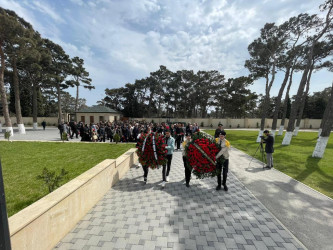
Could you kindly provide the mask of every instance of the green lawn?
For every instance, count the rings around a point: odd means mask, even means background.
[[[297,180],[330,197],[333,198],[333,137],[331,136],[328,143],[323,159],[312,158],[311,156],[316,144],[317,136],[318,132],[299,132],[298,136],[292,138],[291,145],[287,146],[282,146],[281,143],[283,139],[283,136],[276,136],[275,147],[275,152],[273,155],[275,168]],[[232,146],[252,156],[253,156],[259,144],[255,142],[259,131],[226,130],[227,134],[227,138],[230,142]],[[206,130],[207,133],[214,135],[214,130]],[[259,151],[255,157],[260,160],[261,157]]]
[[[62,184],[76,177],[87,170],[106,159],[115,159],[131,148],[135,148],[135,144],[82,143],[44,142],[14,142],[0,141],[0,156],[2,164],[8,215],[10,216],[16,213],[22,209],[48,194],[48,190],[41,180],[37,180],[36,176],[41,174],[44,167],[47,167],[49,170],[54,171],[58,174],[62,168],[69,172]]]

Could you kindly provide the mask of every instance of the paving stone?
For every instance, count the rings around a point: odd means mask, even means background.
[[[175,152],[173,158],[169,181],[163,191],[160,186],[161,180],[161,170],[150,170],[147,184],[143,185],[142,168],[131,168],[126,174],[96,205],[56,247],[56,249],[81,249],[85,248],[118,249],[227,249],[267,249],[271,247],[296,249],[300,247],[293,238],[267,211],[243,186],[233,175],[231,170],[228,175],[229,191],[215,192],[216,179],[208,179],[198,180],[192,177],[190,190],[183,185],[184,179],[184,172],[181,152]]]

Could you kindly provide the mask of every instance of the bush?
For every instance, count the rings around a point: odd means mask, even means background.
[[[44,180],[45,184],[48,188],[49,192],[50,193],[60,186],[60,181],[63,180],[64,176],[68,174],[68,172],[63,168],[60,173],[59,175],[56,175],[54,171],[52,172],[51,172],[45,167],[43,170],[42,174],[37,176],[37,180],[38,179]]]
[[[65,139],[67,142],[68,138],[68,134],[65,132],[63,132],[62,135],[62,140],[64,143]]]
[[[240,128],[240,124],[239,125],[238,123],[237,128]]]
[[[312,125],[310,123],[310,129],[312,129]]]
[[[213,125],[213,124],[211,124],[210,126],[212,129]]]
[[[8,140],[9,141],[11,135],[11,131],[6,131],[4,135],[4,138]]]
[[[113,137],[113,138],[117,145],[118,142],[120,142],[120,136],[117,132]]]
[[[201,122],[200,126],[203,127],[204,127],[204,122]]]
[[[231,128],[232,127],[230,123],[229,128]]]
[[[257,121],[256,126],[258,129],[259,127],[259,123]]]

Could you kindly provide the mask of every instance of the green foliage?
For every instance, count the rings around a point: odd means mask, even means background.
[[[202,127],[204,127],[204,122],[201,122],[200,125]]]
[[[52,142],[24,142],[18,141],[14,143],[8,143],[0,140],[0,154],[2,161],[3,172],[8,214],[10,216],[48,194],[47,188],[41,188],[41,181],[36,179],[37,175],[41,174],[45,166],[51,171],[59,173],[64,166],[69,173],[64,181],[69,181],[106,159],[115,159],[124,153],[129,149],[135,147],[135,144],[129,143],[119,145],[103,143],[98,144],[82,143],[78,143],[74,145],[72,143]]]
[[[11,132],[10,131],[6,131],[4,135],[5,136],[3,137],[9,141],[11,134]]]
[[[317,139],[318,132],[299,132],[297,137],[293,137],[291,144],[292,145],[286,146],[281,145],[284,136],[276,136],[275,139],[274,166],[278,170],[328,196],[333,198],[333,170],[332,166],[333,158],[333,137],[331,136],[328,142],[323,159],[311,158]],[[227,132],[227,138],[230,142],[232,146],[247,153],[248,155],[253,156],[259,144],[255,142],[258,132],[256,131],[235,131],[231,130]],[[207,130],[209,134],[214,135],[215,130]],[[261,156],[257,153],[256,157],[259,161]]]
[[[63,142],[68,140],[68,134],[65,132],[63,132],[62,135],[62,140]]]
[[[237,124],[237,128],[240,128],[240,124]]]
[[[117,132],[113,137],[113,139],[116,143],[116,145],[119,141],[120,143],[120,136]]]
[[[199,71],[196,73],[191,70],[185,70],[172,72],[164,66],[160,66],[159,70],[150,73],[149,77],[138,80],[133,84],[127,83],[125,87],[105,90],[106,96],[100,103],[109,107],[123,112],[125,116],[131,117],[156,116],[160,117],[164,116],[177,118],[182,117],[201,117],[205,118],[209,107],[223,107],[223,109],[219,114],[225,115],[227,114],[233,117],[240,117],[250,112],[255,106],[256,95],[246,88],[253,82],[249,77],[242,77],[225,80],[224,75],[217,71]]]
[[[59,175],[56,175],[55,171],[50,171],[45,167],[43,170],[42,174],[37,176],[37,179],[45,181],[44,182],[44,183],[48,188],[49,193],[53,192],[56,188],[60,186],[60,183],[68,173],[63,167]]]

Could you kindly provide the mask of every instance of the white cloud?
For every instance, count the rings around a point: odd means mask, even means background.
[[[33,5],[37,8],[37,10],[49,16],[54,20],[59,23],[63,23],[64,22],[63,18],[56,13],[57,12],[53,10],[51,6],[47,5],[45,2],[41,3],[40,1],[33,1]]]

